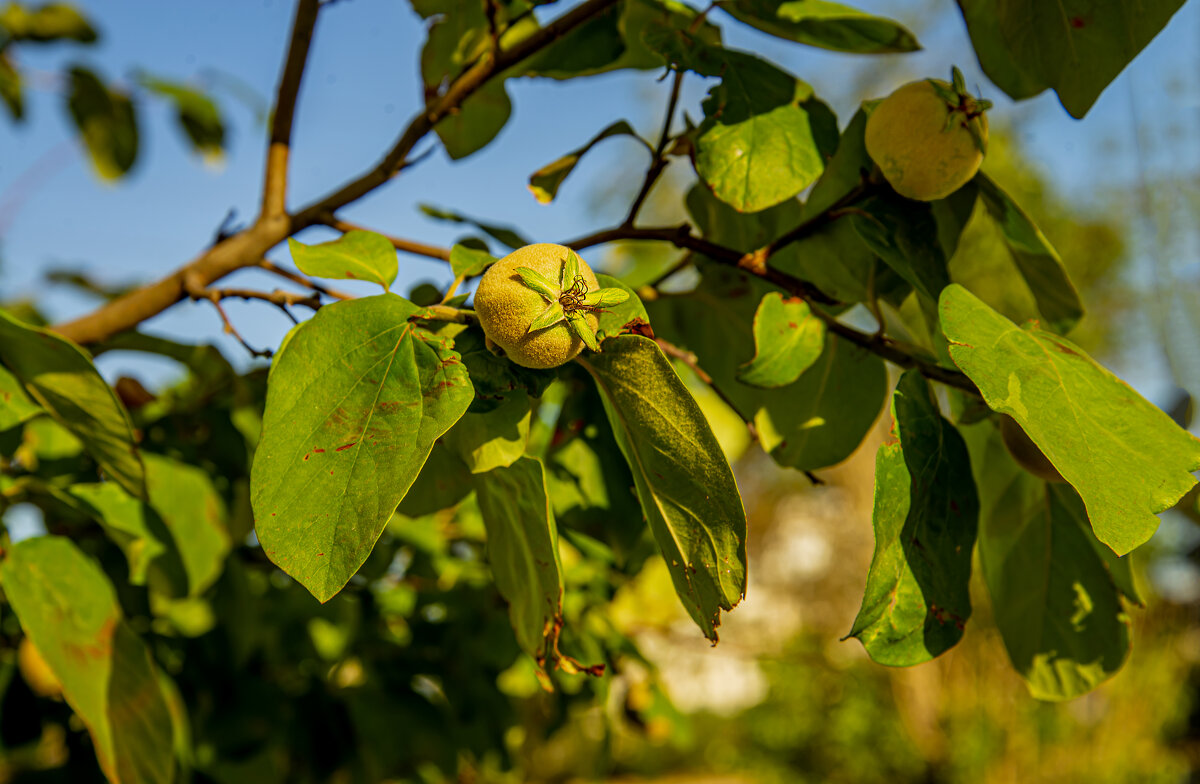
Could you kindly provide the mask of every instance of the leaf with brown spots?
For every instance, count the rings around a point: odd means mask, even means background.
[[[337,593],[364,562],[392,514],[420,472],[434,443],[464,414],[475,393],[466,370],[448,341],[425,332],[408,319],[422,310],[399,296],[388,294],[327,305],[289,339],[275,359],[269,381],[262,436],[250,475],[257,534],[267,556],[323,602]]]
[[[62,686],[65,699],[88,728],[101,770],[113,784],[155,784],[174,780],[172,718],[160,685],[160,674],[143,642],[124,620],[114,589],[100,566],[64,537],[42,536],[14,544],[0,565],[0,581],[25,633]]]

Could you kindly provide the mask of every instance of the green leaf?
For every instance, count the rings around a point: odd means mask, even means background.
[[[721,82],[711,89],[703,104],[706,119],[698,131],[695,161],[697,172],[718,198],[742,212],[757,212],[790,199],[812,183],[825,167],[809,113],[817,103],[811,87],[766,61],[749,54],[702,44],[677,31],[653,42],[673,64],[705,76],[721,77]]]
[[[460,244],[456,244],[451,247],[449,262],[452,272],[456,278],[467,278],[479,275],[497,260],[487,251]]]
[[[825,324],[813,315],[807,303],[799,298],[784,299],[781,293],[773,292],[762,299],[755,313],[753,324],[755,357],[739,366],[736,377],[743,383],[764,388],[776,388],[794,383],[800,375],[817,361],[825,345]]]
[[[66,538],[46,536],[25,540],[9,548],[0,567],[0,583],[24,630],[62,686],[64,697],[89,730],[100,768],[112,784],[154,784],[174,780],[173,722],[159,684],[159,674],[147,647],[124,620],[114,589],[100,567]]]
[[[552,283],[539,273],[530,268],[521,266],[514,270],[526,286],[537,292],[550,303],[556,303],[561,293],[560,287]]]
[[[560,292],[568,290],[574,287],[576,278],[579,277],[579,267],[580,259],[573,249],[568,248],[567,253],[560,276]]]
[[[421,310],[396,295],[387,294],[325,306],[296,332],[275,359],[268,388],[262,438],[255,453],[251,481],[257,534],[268,557],[324,602],[337,593],[364,562],[392,514],[423,466],[433,444],[466,410],[474,395],[466,370],[446,340],[427,334],[407,320]]]
[[[373,232],[354,230],[333,241],[314,245],[305,245],[291,238],[287,241],[295,264],[305,274],[322,278],[364,280],[377,283],[388,291],[398,272],[398,261],[395,248],[386,238]]]
[[[914,35],[896,22],[867,14],[841,4],[822,0],[734,0],[719,7],[741,21],[767,33],[799,43],[838,51],[875,54],[916,51],[921,48]]]
[[[421,204],[417,207],[422,213],[434,219],[456,223],[472,225],[511,249],[517,249],[532,243],[512,229],[505,227],[484,223],[462,215],[456,212],[435,207],[428,204]]]
[[[969,590],[972,553],[977,531],[979,503],[966,445],[956,429],[940,415],[927,381],[916,371],[908,371],[900,378],[893,399],[897,443],[883,444],[877,453],[873,521],[876,544],[862,605],[850,634],[861,640],[873,661],[892,666],[911,666],[938,656],[959,642],[971,613]]]
[[[530,323],[527,332],[532,332],[552,326],[568,318],[562,306],[558,301],[552,301],[546,307],[545,311]]]
[[[1025,212],[987,175],[980,172],[974,180],[978,185],[980,194],[989,213],[995,220],[1018,268],[1034,297],[1039,313],[1050,329],[1061,334],[1068,333],[1083,316],[1084,308],[1079,296],[1057,252]]]
[[[1119,559],[1093,536],[1080,498],[1069,486],[1049,484],[1024,471],[1009,457],[990,423],[968,428],[973,446],[973,461],[980,480],[982,509],[978,547],[980,565],[990,594],[995,622],[1013,665],[1037,699],[1067,700],[1090,691],[1121,668],[1131,648],[1130,622],[1119,601],[1120,584],[1129,586],[1129,557]]]
[[[606,341],[604,352],[578,360],[592,377],[601,393],[617,442],[633,474],[636,491],[649,524],[670,571],[677,594],[706,637],[716,642],[721,609],[730,610],[744,597],[746,569],[746,520],[736,483],[718,443],[705,418],[658,346],[648,338],[630,335]]]
[[[543,466],[536,458],[522,457],[509,467],[499,467],[475,477],[475,487],[487,534],[487,552],[498,590],[509,603],[509,616],[520,647],[535,658],[541,666],[556,655],[556,641],[562,621],[562,568],[558,551],[558,535],[547,495]]]
[[[105,383],[84,351],[73,343],[47,330],[31,327],[0,310],[0,359],[22,382],[27,392],[61,424],[79,439],[107,476],[137,497],[145,497],[145,482],[143,465],[136,447],[128,414],[109,386]]]
[[[108,536],[124,553],[128,566],[129,582],[133,585],[145,585],[149,581],[157,591],[167,596],[185,596],[188,592],[188,578],[181,555],[174,539],[163,520],[153,508],[110,483],[75,484],[66,491],[74,507],[97,522]]]
[[[856,214],[849,217],[851,222],[860,237],[874,253],[914,288],[927,304],[935,306],[942,289],[950,283],[946,256],[939,243],[938,228],[929,205],[905,199],[899,200],[872,199],[863,205],[866,216]]]
[[[514,391],[504,397],[498,407],[486,413],[467,413],[442,437],[442,443],[461,459],[471,473],[479,474],[511,465],[523,455],[529,434],[530,422],[530,398],[522,391]]]
[[[196,87],[177,82],[165,80],[146,74],[141,74],[138,81],[143,88],[170,101],[174,106],[176,121],[196,152],[208,157],[219,156],[223,153],[225,145],[225,125],[219,109],[211,97]]]
[[[556,370],[538,370],[525,368],[495,355],[487,349],[484,334],[478,327],[471,327],[455,335],[455,346],[474,386],[474,398],[469,409],[471,413],[484,413],[495,409],[513,392],[519,390],[525,391],[532,397],[540,397],[545,389],[557,376]]]
[[[1083,499],[1096,536],[1121,556],[1147,541],[1159,525],[1156,514],[1174,505],[1197,481],[1190,472],[1200,469],[1200,441],[1066,339],[1037,328],[1021,329],[956,283],[943,292],[940,309],[942,325],[954,362],[976,383],[990,409],[1011,415]]]
[[[7,108],[13,120],[20,121],[24,115],[24,108],[22,88],[22,76],[5,53],[0,50],[0,98]]]
[[[1084,116],[1104,89],[1157,34],[1182,5],[1184,0],[1117,0],[1101,3],[1091,0],[1061,0],[1052,4],[1036,0],[958,0],[984,72],[1003,90],[1015,99],[1026,98],[1049,87],[1055,89],[1065,109],[1077,119]]]
[[[540,203],[548,204],[553,201],[561,184],[573,170],[581,157],[599,142],[612,137],[622,135],[630,136],[640,141],[649,150],[653,151],[649,144],[639,137],[627,121],[621,120],[608,126],[584,145],[536,171],[530,177],[528,188]]]
[[[598,272],[596,276],[603,292],[616,289],[626,293],[627,297],[619,303],[606,305],[597,315],[598,319],[597,335],[603,334],[604,338],[613,337],[627,331],[632,326],[643,322],[649,324],[649,318],[642,302],[635,292],[620,279]]]
[[[83,67],[75,66],[70,69],[70,89],[67,106],[72,119],[87,149],[97,173],[105,180],[116,180],[130,170],[137,158],[139,143],[139,133],[133,105],[127,94],[107,88],[93,72]]]
[[[0,433],[22,423],[43,412],[40,406],[31,401],[21,385],[20,381],[4,367],[0,365]]]
[[[452,160],[460,160],[478,151],[491,142],[501,131],[511,115],[512,105],[503,80],[494,80],[487,83],[467,98],[456,112],[449,114],[436,125],[434,129]]]
[[[730,267],[702,263],[700,284],[693,292],[649,303],[656,333],[695,352],[701,366],[744,419],[756,423],[761,445],[779,464],[801,470],[815,470],[839,463],[855,451],[877,418],[887,396],[887,374],[883,362],[873,354],[828,334],[820,358],[791,385],[767,390],[741,383],[736,377],[740,362],[754,354],[753,321],[759,301],[774,289],[762,281]]]
[[[624,288],[611,287],[600,289],[594,292],[590,292],[584,296],[583,301],[586,306],[604,309],[618,306],[629,300],[632,294]]]
[[[62,40],[68,40],[89,45],[97,40],[97,33],[84,15],[70,4],[52,2],[29,8],[11,1],[0,12],[0,26],[11,40],[34,43],[49,43]]]
[[[595,332],[583,313],[578,311],[574,311],[566,314],[568,323],[570,327],[583,341],[586,347],[592,351],[600,351],[599,346]]]

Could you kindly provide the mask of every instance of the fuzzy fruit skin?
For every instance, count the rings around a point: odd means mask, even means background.
[[[1066,481],[1050,461],[1034,443],[1015,420],[1008,416],[1002,416],[1000,430],[1003,443],[1013,458],[1023,469],[1048,482],[1062,483]]]
[[[576,357],[584,347],[583,341],[563,322],[531,333],[527,332],[529,324],[546,310],[548,303],[542,295],[525,285],[515,271],[517,267],[529,267],[555,285],[559,283],[568,251],[566,246],[548,243],[537,243],[515,250],[491,266],[481,278],[474,300],[475,311],[486,336],[503,350],[512,361],[525,367],[542,369],[556,367]],[[580,257],[579,274],[584,278],[589,291],[597,291],[600,286],[591,268]],[[595,314],[587,313],[585,317],[594,330],[599,325]]]
[[[902,196],[921,201],[932,201],[946,197],[964,185],[975,176],[983,160],[983,154],[965,125],[965,114],[947,131],[946,124],[950,108],[928,79],[901,86],[880,103],[868,118],[865,131],[866,149],[893,188]],[[988,126],[986,115],[978,117],[982,137],[986,143]],[[951,90],[950,84],[939,81],[939,85]]]

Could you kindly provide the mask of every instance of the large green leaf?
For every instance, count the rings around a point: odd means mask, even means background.
[[[1147,541],[1159,525],[1156,514],[1174,505],[1197,481],[1190,472],[1200,469],[1200,441],[1174,423],[1168,416],[1064,338],[1033,326],[1022,330],[957,283],[943,290],[940,309],[942,324],[954,362],[973,380],[991,409],[1012,416],[1065,479],[1072,484],[1082,497],[1096,536],[1121,556]]]
[[[978,547],[980,563],[991,597],[994,619],[1015,669],[1022,675],[1034,697],[1051,700],[1070,699],[1091,690],[1119,670],[1130,650],[1130,622],[1119,601],[1119,593],[1132,590],[1127,556],[1118,560],[1092,533],[1080,497],[1067,485],[1049,484],[1022,470],[1009,456],[992,426],[985,423],[967,429],[975,471],[980,483],[982,509]]]
[[[859,638],[874,662],[896,666],[910,666],[936,657],[959,642],[971,613],[969,589],[972,556],[979,515],[979,503],[966,445],[956,429],[940,415],[927,381],[916,371],[908,371],[900,378],[893,400],[897,442],[881,446],[877,454],[874,510],[875,550],[862,604],[850,635]]]
[[[465,412],[474,394],[463,363],[445,340],[425,333],[409,320],[421,310],[398,296],[386,294],[325,306],[291,338],[275,360],[268,388],[262,438],[256,452],[250,479],[257,534],[267,556],[324,602],[338,592],[365,560],[387,522],[421,469],[433,444]]]
[[[606,340],[603,352],[578,360],[595,380],[617,441],[631,469],[640,503],[671,573],[675,588],[684,606],[709,639],[716,641],[721,609],[730,610],[744,597],[746,573],[745,549],[746,520],[737,486],[719,445],[700,410],[657,345],[648,338],[630,335]]]
[[[557,638],[562,622],[562,568],[559,556],[557,531],[548,498],[542,463],[533,457],[523,457],[508,467],[500,467],[476,476],[475,487],[487,534],[487,552],[497,587],[509,604],[509,616],[519,644],[542,665],[556,656]]]
[[[771,292],[762,299],[755,314],[753,324],[756,353],[753,359],[739,367],[737,374],[739,380],[749,385],[770,388],[785,386],[792,383],[820,357],[825,344],[825,324],[813,315],[807,303],[799,298],[784,299],[781,293]]]
[[[109,88],[90,70],[77,66],[70,69],[70,90],[67,107],[77,129],[85,144],[97,173],[104,179],[117,179],[126,174],[137,160],[139,133],[133,104],[126,94]]]
[[[1061,0],[1051,3],[1040,0],[958,0],[984,71],[1006,94],[1019,99],[1053,87],[1067,111],[1077,119],[1085,115],[1104,89],[1157,34],[1182,5],[1184,0]]]
[[[1069,332],[1084,314],[1083,304],[1057,252],[1030,218],[991,178],[981,172],[974,179],[988,212],[995,220],[1019,270],[1034,297],[1040,314],[1050,329],[1063,334]]]
[[[42,412],[41,408],[29,398],[17,377],[0,365],[0,433],[26,421]]]
[[[833,335],[827,335],[821,356],[793,384],[769,390],[746,385],[736,378],[740,364],[754,357],[753,321],[759,301],[774,289],[760,280],[731,267],[701,264],[701,284],[691,293],[648,303],[656,332],[696,353],[700,365],[744,419],[755,422],[762,446],[779,464],[801,470],[815,470],[839,463],[853,453],[875,421],[887,396],[887,375],[883,360]]]
[[[739,20],[767,33],[800,43],[833,50],[860,53],[886,53],[914,51],[921,48],[914,35],[901,25],[891,20],[870,15],[841,4],[824,0],[734,0],[719,6]]]
[[[579,148],[542,167],[530,176],[528,187],[538,201],[546,205],[553,201],[561,184],[573,170],[582,156],[598,143],[613,136],[626,135],[638,140],[648,149],[653,149],[633,129],[627,121],[622,120],[613,123],[606,127],[585,144]]]
[[[157,784],[174,780],[172,720],[160,686],[158,672],[146,646],[124,620],[113,587],[100,567],[65,537],[37,537],[11,546],[0,564],[0,583],[24,630],[62,686],[64,697],[88,728],[101,769],[112,784]]]
[[[756,212],[789,200],[814,181],[825,166],[816,136],[819,130],[809,112],[828,109],[815,99],[812,87],[754,55],[700,43],[683,33],[673,32],[652,41],[673,64],[705,76],[720,77],[722,81],[711,89],[703,104],[706,119],[697,132],[695,161],[698,174],[718,198],[742,212]]]
[[[293,260],[299,269],[306,274],[323,278],[365,280],[377,283],[387,290],[394,281],[398,271],[398,261],[395,248],[384,236],[368,231],[352,230],[335,240],[315,245],[305,245],[290,237],[288,242]]]
[[[503,80],[495,80],[488,83],[467,98],[456,112],[449,114],[434,127],[451,160],[458,160],[473,154],[487,145],[501,132],[512,112],[512,104]]]
[[[84,351],[73,343],[47,330],[29,326],[0,310],[0,359],[22,382],[27,392],[59,422],[78,438],[108,476],[135,496],[145,497],[144,468],[135,445],[129,416],[109,386],[105,383]]]

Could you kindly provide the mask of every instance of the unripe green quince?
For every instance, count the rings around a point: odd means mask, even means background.
[[[867,152],[891,185],[901,196],[922,201],[932,201],[946,197],[970,181],[978,171],[986,151],[988,124],[985,112],[992,103],[975,98],[966,91],[961,73],[954,69],[954,84],[931,78],[903,85],[878,104],[867,120],[865,138]]]
[[[600,291],[600,286],[591,268],[567,246],[539,242],[514,251],[491,266],[482,277],[475,295],[474,305],[477,316],[487,338],[502,349],[513,362],[529,368],[551,368],[564,364],[577,356],[585,346],[585,340],[564,317],[546,327],[530,329],[537,320],[559,305],[558,299],[566,292],[583,293]],[[593,335],[598,327],[596,311],[581,308],[573,313],[573,317],[583,319]],[[549,293],[535,289],[518,270],[522,268],[536,273],[550,289]],[[572,280],[563,281],[569,260],[573,255],[577,266]]]

